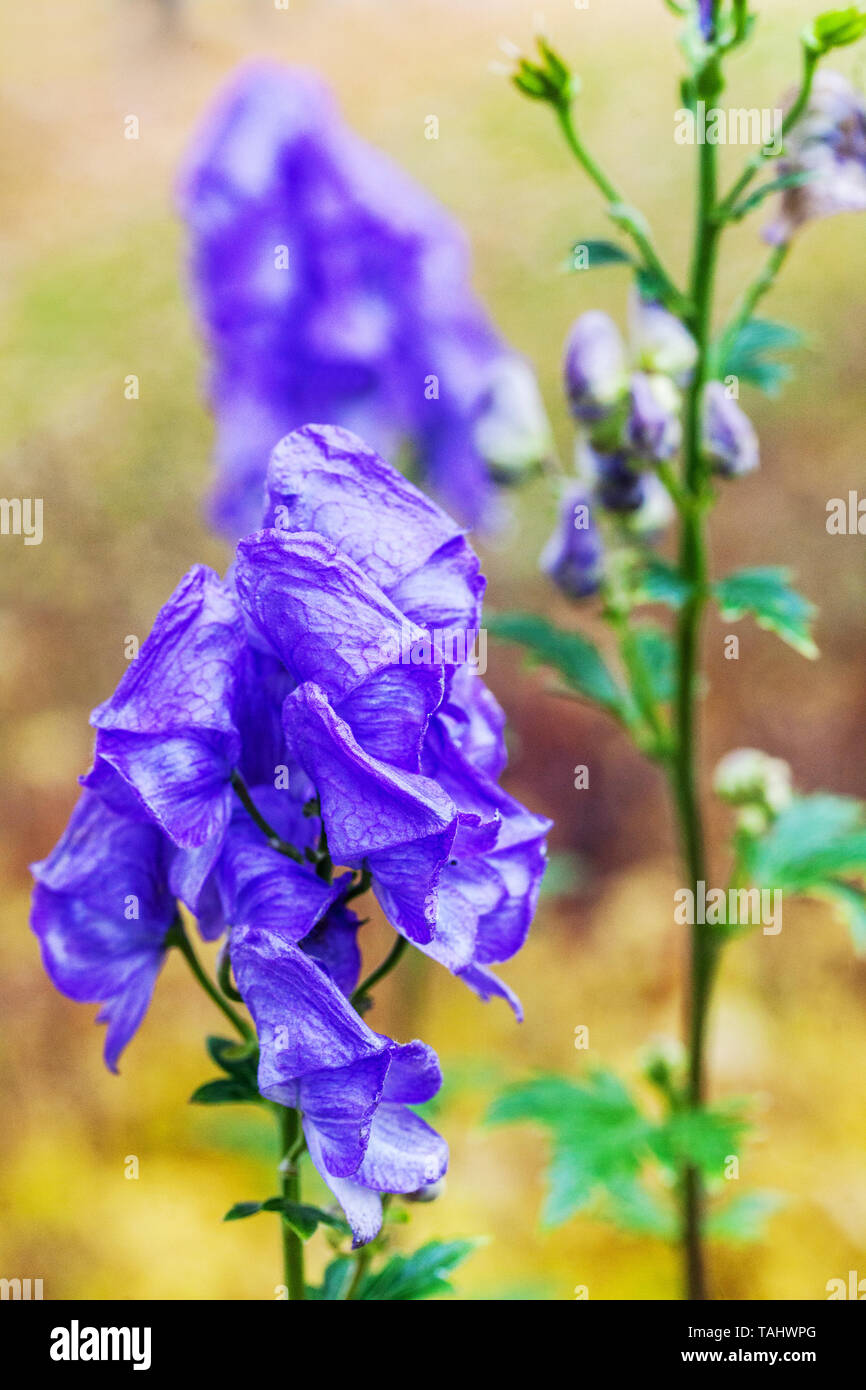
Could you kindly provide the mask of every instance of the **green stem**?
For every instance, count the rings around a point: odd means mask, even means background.
[[[253,1029],[237,1012],[223,996],[208,977],[200,963],[188,938],[179,915],[166,937],[164,944],[177,946],[187,962],[193,975],[204,990],[235,1028],[245,1041],[252,1041],[254,1037]]]
[[[801,83],[796,99],[783,119],[780,136],[760,148],[748,163],[739,178],[717,207],[716,216],[722,223],[730,218],[740,198],[767,162],[779,156],[784,146],[784,138],[801,117],[808,103],[819,57],[812,49],[804,44]]]
[[[702,444],[702,397],[710,366],[710,339],[714,281],[720,225],[714,217],[717,179],[716,147],[706,144],[699,146],[699,177],[695,236],[690,282],[693,307],[690,324],[697,346],[697,360],[685,403],[683,488],[689,503],[682,517],[679,566],[691,589],[679,615],[677,637],[678,675],[676,699],[676,747],[670,768],[687,880],[694,892],[699,881],[706,880],[704,837],[696,767],[698,747],[696,678],[699,667],[701,625],[706,598],[707,565],[704,497],[706,481]],[[687,1097],[690,1107],[701,1107],[705,1093],[704,1060],[706,1023],[716,948],[706,926],[695,925],[692,930],[687,1018],[688,1072]],[[682,1173],[683,1235],[686,1293],[690,1301],[707,1298],[702,1234],[703,1196],[700,1171],[689,1164]],[[722,86],[717,66],[712,59],[699,75],[699,94],[715,100]]]
[[[299,1168],[297,1160],[300,1135],[300,1113],[294,1109],[281,1107],[279,1117],[281,1158],[280,1167],[282,1196],[285,1200],[295,1203],[299,1202],[301,1193]],[[305,1300],[304,1255],[303,1242],[289,1224],[285,1216],[281,1216],[284,1274],[289,1301]]]
[[[304,855],[294,846],[283,840],[264,818],[254,803],[244,780],[240,773],[236,769],[232,774],[230,780],[232,786],[241,802],[254,822],[266,837],[271,847],[298,863],[306,863]]]
[[[391,950],[383,961],[355,990],[351,996],[350,1001],[354,1008],[369,993],[371,989],[393,970],[402,956],[408,944],[406,938],[398,936]]]
[[[790,249],[790,243],[786,242],[773,248],[763,268],[748,287],[741,298],[728,325],[720,338],[714,353],[714,369],[724,371],[725,363],[742,329],[753,313],[759,302],[772,287]]]
[[[645,266],[653,272],[664,287],[668,301],[673,305],[684,308],[684,300],[661,261],[639,213],[626,203],[619,191],[588,152],[578,134],[574,121],[570,102],[562,101],[554,105],[557,118],[567,144],[588,176],[597,186],[608,205],[607,211],[612,220],[630,235],[643,259]]]

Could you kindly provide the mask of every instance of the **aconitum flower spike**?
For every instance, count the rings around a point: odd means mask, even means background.
[[[785,189],[780,196],[777,216],[763,231],[764,239],[774,245],[786,243],[801,225],[811,220],[845,212],[866,212],[866,98],[846,77],[835,71],[822,68],[815,75],[807,108],[787,136],[785,155],[778,161],[780,174],[802,174],[805,181]]]
[[[604,418],[622,396],[627,386],[627,372],[625,348],[617,326],[608,315],[599,311],[588,311],[579,317],[570,331],[565,348],[564,365],[565,388],[572,414],[581,421],[592,422]]]
[[[579,485],[573,485],[566,490],[561,500],[557,526],[547,543],[540,558],[540,566],[562,592],[573,598],[585,598],[597,592],[601,582],[603,563],[603,544],[591,513],[588,495]]]
[[[718,380],[706,384],[703,399],[703,448],[715,471],[726,477],[734,477],[746,474],[757,468],[759,463],[759,442],[753,425],[735,400],[728,396],[725,386]]]
[[[181,206],[189,230],[192,286],[211,357],[210,395],[217,423],[217,480],[211,515],[222,532],[235,539],[259,526],[263,481],[271,451],[286,432],[313,420],[337,423],[355,430],[389,457],[405,442],[423,475],[457,513],[473,524],[494,524],[500,508],[490,469],[529,467],[543,441],[540,421],[523,430],[520,449],[513,438],[506,452],[499,420],[503,403],[489,398],[497,373],[530,369],[507,348],[471,291],[469,256],[462,232],[440,206],[395,165],[345,126],[325,86],[310,73],[259,62],[244,68],[221,94],[197,138],[182,181]]]
[[[676,387],[669,377],[656,373],[637,372],[632,375],[629,390],[629,412],[626,424],[626,440],[631,449],[642,458],[653,461],[664,461],[673,457],[681,444],[682,430],[680,419],[681,397]]]

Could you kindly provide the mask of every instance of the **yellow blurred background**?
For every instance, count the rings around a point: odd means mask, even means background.
[[[45,855],[63,828],[91,754],[87,714],[124,672],[123,637],[147,634],[157,609],[192,562],[225,566],[229,554],[201,521],[213,429],[200,395],[203,361],[184,287],[182,230],[173,209],[173,182],[193,127],[236,63],[259,53],[319,69],[334,86],[351,124],[397,159],[465,224],[473,244],[477,287],[508,339],[535,362],[564,456],[571,436],[558,382],[561,344],[576,313],[597,306],[623,318],[626,284],[618,268],[565,278],[560,267],[571,241],[609,234],[600,202],[569,161],[546,110],[522,100],[490,69],[501,35],[528,46],[538,5],[507,0],[292,0],[284,11],[269,0],[81,0],[72,7],[34,1],[4,8],[0,174],[4,191],[0,494],[44,497],[45,537],[41,547],[1,538],[3,844],[1,849],[0,1276],[43,1278],[45,1298],[271,1299],[280,1279],[277,1224],[269,1216],[221,1226],[229,1205],[272,1192],[276,1137],[255,1109],[188,1107],[187,1095],[213,1073],[200,1041],[218,1022],[173,953],[146,1021],[115,1078],[103,1070],[95,1010],[58,997],[43,974],[28,925],[28,861]],[[554,1232],[539,1229],[545,1140],[529,1128],[485,1129],[480,1119],[501,1084],[545,1067],[576,1078],[590,1065],[613,1064],[632,1077],[646,1040],[679,1031],[682,930],[672,923],[671,895],[680,878],[660,779],[600,716],[548,694],[546,676],[521,672],[514,649],[496,649],[487,678],[509,713],[513,753],[508,788],[554,820],[555,868],[527,948],[502,972],[522,996],[528,1018],[519,1028],[501,1004],[482,1005],[447,973],[414,959],[380,990],[373,1025],[402,1039],[421,1036],[439,1050],[448,1080],[435,1120],[452,1145],[448,1188],[441,1201],[415,1210],[397,1245],[435,1236],[489,1236],[456,1277],[460,1298],[568,1299],[581,1283],[593,1298],[678,1298],[679,1262],[669,1248],[581,1216]],[[820,604],[821,662],[812,664],[744,622],[739,662],[722,660],[723,626],[709,626],[705,770],[729,747],[754,744],[791,760],[800,787],[864,795],[864,539],[826,534],[825,502],[863,483],[865,220],[847,217],[808,228],[765,311],[807,331],[796,382],[774,401],[748,393],[764,453],[760,475],[726,489],[713,526],[714,567],[793,562],[802,588]],[[826,1280],[866,1268],[865,966],[826,907],[786,902],[783,933],[739,945],[722,970],[711,1036],[713,1095],[757,1094],[755,1131],[740,1168],[743,1188],[774,1188],[788,1199],[756,1246],[712,1248],[712,1287],[717,1298],[824,1298]],[[689,246],[692,149],[673,144],[678,25],[659,0],[548,0],[543,13],[553,40],[582,76],[581,120],[589,144],[650,218],[668,260],[682,274]],[[760,0],[756,42],[730,64],[730,105],[775,106],[797,70],[796,30],[822,6],[815,0]],[[575,621],[536,573],[535,559],[552,522],[552,500],[540,484],[520,496],[514,532],[484,552],[493,607],[526,606]],[[761,261],[760,214],[728,236],[721,278],[723,302]],[[366,930],[369,963],[383,954],[388,932],[377,919]],[[711,812],[715,864],[724,865],[725,815]],[[866,60],[847,50],[835,65],[863,80]],[[591,793],[573,790],[573,768],[590,765]],[[590,1053],[574,1051],[574,1028],[590,1027]],[[124,117],[139,116],[140,140],[123,139]],[[140,376],[140,400],[124,399],[124,377]],[[319,1237],[309,1247],[313,1275],[326,1256]],[[440,117],[439,141],[423,138],[428,114]],[[139,1179],[125,1178],[127,1156],[139,1158]],[[722,152],[732,173],[745,152]]]

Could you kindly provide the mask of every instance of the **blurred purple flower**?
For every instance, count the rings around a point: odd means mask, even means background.
[[[725,386],[720,381],[711,381],[705,386],[703,401],[703,450],[716,471],[726,477],[740,476],[756,469],[759,463],[759,442],[753,425],[735,400],[728,396]]]
[[[626,353],[619,330],[613,320],[604,312],[591,310],[581,315],[574,324],[567,340],[564,359],[565,390],[572,413],[578,419],[585,422],[597,421],[607,416],[625,391],[627,380]]]
[[[626,425],[626,439],[631,449],[642,458],[653,461],[669,460],[679,450],[682,434],[680,419],[681,398],[671,379],[658,373],[635,372],[631,378],[629,392],[629,413]]]
[[[779,174],[803,174],[807,181],[785,189],[780,196],[777,217],[763,230],[764,239],[774,245],[786,243],[801,225],[811,220],[847,211],[855,212],[866,211],[866,102],[862,93],[838,72],[822,68],[816,73],[806,111],[787,136],[785,154],[778,164]]]
[[[573,598],[585,598],[597,592],[601,581],[603,554],[603,543],[591,514],[588,495],[581,486],[574,484],[566,489],[561,500],[558,522],[540,558],[540,567],[565,594]]]
[[[235,539],[258,525],[269,453],[287,432],[312,420],[349,426],[389,457],[408,442],[412,463],[460,516],[474,524],[491,524],[499,508],[490,468],[529,465],[547,446],[547,425],[538,398],[524,396],[523,456],[515,460],[513,439],[504,458],[495,457],[514,402],[496,386],[504,370],[529,375],[529,368],[506,347],[471,292],[468,253],[462,234],[444,210],[380,152],[365,143],[343,123],[324,85],[311,74],[261,62],[244,68],[223,92],[198,135],[182,182],[181,207],[189,229],[193,291],[211,356],[210,395],[217,422],[217,482],[211,510],[218,529]]]

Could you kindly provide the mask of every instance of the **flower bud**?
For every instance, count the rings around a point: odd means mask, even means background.
[[[680,396],[670,377],[637,371],[631,378],[629,398],[629,413],[626,426],[626,441],[635,452],[645,458],[658,461],[670,459],[676,452],[681,442],[682,430],[679,414]]]
[[[588,423],[603,418],[613,407],[626,388],[627,378],[625,351],[619,330],[611,318],[601,311],[588,311],[579,317],[573,326],[567,340],[564,363],[565,388],[573,416]]]
[[[765,812],[772,819],[788,806],[792,799],[791,770],[788,763],[756,749],[744,748],[734,750],[723,757],[715,769],[713,780],[714,789],[719,797],[733,805]]]
[[[637,365],[648,372],[658,372],[680,379],[686,378],[694,366],[697,356],[697,349],[694,339],[682,322],[659,302],[644,299],[636,290],[632,290],[629,303],[630,332]]]
[[[631,466],[628,454],[623,450],[613,453],[603,453],[589,448],[587,454],[594,476],[594,494],[601,505],[611,512],[636,513],[645,501],[647,477]]]
[[[557,527],[547,543],[540,558],[540,567],[564,593],[573,598],[585,598],[598,591],[602,575],[603,547],[598,530],[592,518],[586,493],[579,486],[571,485],[562,497]]]
[[[474,431],[475,446],[500,482],[517,482],[551,456],[553,445],[549,423],[534,373],[524,359],[514,356],[502,356],[492,365]]]
[[[726,477],[742,476],[756,469],[759,463],[759,442],[753,426],[736,401],[729,397],[723,384],[718,381],[710,381],[705,387],[703,399],[703,450],[716,471]]]

